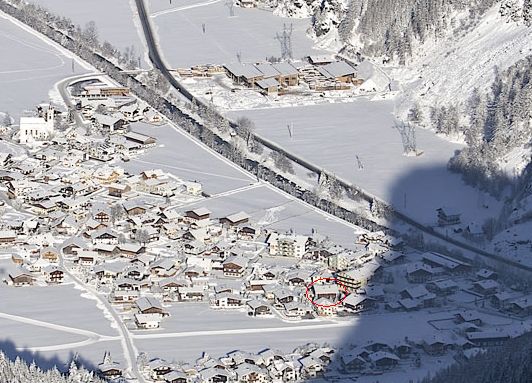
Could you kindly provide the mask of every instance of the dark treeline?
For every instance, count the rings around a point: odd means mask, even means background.
[[[56,367],[48,370],[43,370],[34,362],[28,364],[18,357],[13,361],[8,358],[4,353],[0,351],[0,382],[11,383],[101,383],[106,382],[100,379],[91,372],[82,367],[78,367],[76,362],[72,361],[68,373],[62,373]]]

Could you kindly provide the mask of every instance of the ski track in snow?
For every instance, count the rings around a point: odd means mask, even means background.
[[[56,324],[42,321],[21,316],[4,313],[0,313],[0,318],[16,321],[22,323],[50,329],[88,337],[89,338],[97,340],[115,340],[121,338],[116,336],[109,336],[86,330]]]
[[[167,14],[195,8],[211,5],[219,2],[222,0],[210,0],[205,2],[196,4],[174,8],[156,12],[150,15],[151,18],[155,18],[159,16]]]
[[[313,330],[317,330],[334,327],[346,327],[353,326],[355,321],[344,321],[327,324],[305,325],[289,327],[256,328],[223,330],[214,330],[194,331],[169,333],[151,334],[133,334],[132,337],[136,339],[146,339],[169,338],[194,337],[203,336],[228,335],[240,334],[270,333],[298,331]]]
[[[203,172],[195,170],[188,168],[179,167],[175,166],[156,162],[137,159],[132,160],[135,162],[151,165],[164,165],[164,166],[172,169],[184,171],[199,174],[227,179],[239,181],[247,181],[246,179],[228,176],[214,173],[207,172]]]

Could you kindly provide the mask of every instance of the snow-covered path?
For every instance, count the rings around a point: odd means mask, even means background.
[[[264,182],[256,182],[256,183],[246,186],[242,187],[232,190],[216,194],[211,196],[211,199],[214,199],[228,196],[254,189],[264,186]]]
[[[45,346],[27,347],[17,347],[18,351],[44,352],[56,351],[65,350],[70,350],[81,347],[87,346],[104,341],[111,340],[109,339],[86,339],[86,340],[78,342],[67,343],[54,345]]]
[[[154,13],[150,15],[151,18],[155,18],[159,16],[167,14],[195,8],[197,8],[214,4],[219,2],[222,0],[209,0],[201,3],[188,5],[160,11]]]
[[[306,325],[286,327],[258,328],[235,329],[227,330],[212,330],[194,331],[180,332],[151,334],[132,334],[133,338],[140,339],[174,338],[218,335],[245,334],[270,333],[287,332],[313,330],[318,330],[327,328],[346,327],[353,326],[355,321],[342,321],[333,323],[312,325]]]
[[[138,351],[132,342],[131,335],[124,323],[107,300],[101,298],[101,297],[96,290],[84,283],[70,272],[64,265],[64,261],[62,257],[60,259],[60,266],[64,269],[66,274],[75,282],[78,287],[84,290],[100,303],[106,313],[110,315],[111,319],[120,335],[119,338],[122,344],[124,356],[127,362],[128,370],[135,376],[140,383],[146,383],[142,375],[139,371],[136,361],[136,356],[138,355]]]
[[[4,313],[0,313],[0,318],[6,319],[32,325],[74,334],[85,336],[92,339],[103,340],[115,340],[120,338],[116,336],[109,336],[90,331],[77,328],[60,325],[52,323],[29,318],[21,316]]]
[[[194,173],[199,174],[226,179],[240,181],[245,180],[242,178],[232,177],[226,175],[199,171],[189,168],[180,167],[160,162],[150,161],[138,159],[135,159],[131,161],[139,163],[158,166],[163,165],[168,168],[181,171],[185,171]]]

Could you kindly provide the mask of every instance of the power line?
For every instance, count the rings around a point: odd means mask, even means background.
[[[283,60],[292,60],[293,58],[292,36],[293,30],[293,24],[291,23],[289,28],[285,22],[282,33],[276,33],[276,39],[280,42],[281,46],[281,56]]]

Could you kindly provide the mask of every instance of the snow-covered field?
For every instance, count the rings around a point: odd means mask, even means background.
[[[48,102],[50,89],[52,89],[55,83],[65,77],[72,74],[72,59],[64,54],[53,46],[44,42],[32,34],[20,28],[0,14],[0,38],[2,42],[0,46],[0,111],[9,113],[18,125],[18,118],[24,110],[34,110],[36,104],[43,102]],[[76,62],[73,67],[76,75],[87,72]]]
[[[288,150],[358,185],[389,202],[397,209],[405,212],[424,223],[434,224],[436,219],[435,209],[444,206],[455,206],[463,212],[463,222],[472,220],[481,221],[493,210],[479,206],[480,202],[494,208],[498,205],[493,199],[464,184],[459,175],[450,173],[447,169],[447,161],[460,146],[438,137],[428,130],[417,129],[417,146],[424,154],[417,157],[404,156],[400,133],[394,128],[393,105],[392,101],[371,101],[362,99],[353,103],[322,105],[292,108],[254,110],[228,114],[234,118],[241,115],[251,118],[256,123],[256,132],[278,143]],[[293,138],[288,135],[287,124],[293,125]],[[358,167],[357,155],[363,167]]]
[[[85,298],[81,291],[74,288],[73,283],[59,286],[36,286],[24,288],[15,288],[7,286],[2,282],[0,288],[0,348],[13,356],[20,355],[30,361],[35,358],[41,367],[49,368],[55,365],[62,369],[64,363],[69,363],[75,353],[79,353],[84,362],[95,365],[101,361],[105,350],[111,350],[118,360],[122,360],[122,351],[116,330],[111,327],[111,323],[97,306],[96,301]],[[0,279],[7,278],[9,271],[14,269],[11,260],[4,257],[0,262]]]
[[[140,22],[137,17],[135,5],[133,0],[93,0],[89,1],[81,0],[31,0],[31,1],[44,7],[55,13],[68,17],[76,24],[84,28],[87,23],[91,21],[95,21],[99,34],[99,38],[101,42],[108,41],[123,52],[128,47],[134,46],[136,54],[142,57],[142,67],[147,68],[151,66],[149,59],[147,57],[144,39],[141,31]]]
[[[22,323],[19,321],[11,319],[5,319],[0,315],[0,326],[3,334],[0,340],[0,342],[8,340],[16,340],[16,347],[22,349],[31,349],[54,345],[69,344],[85,340],[85,337],[43,327]],[[16,334],[16,339],[12,339],[10,334]]]
[[[29,318],[43,322],[48,322],[54,325],[64,326],[96,333],[107,336],[115,336],[116,332],[111,326],[111,322],[103,316],[101,309],[96,308],[96,301],[80,297],[81,291],[77,290],[71,285],[52,286],[42,287],[38,286],[18,289],[3,285],[0,289],[0,313]]]
[[[269,12],[256,9],[250,9],[234,8],[235,17],[230,17],[225,1],[201,0],[169,3],[165,0],[149,0],[149,6],[152,19],[165,59],[170,67],[188,67],[199,64],[238,62],[237,55],[240,53],[242,62],[252,62],[264,59],[271,56],[281,57],[281,44],[276,38],[277,33],[282,34],[284,23],[293,25],[292,42],[294,58],[301,58],[310,54],[315,54],[321,52],[312,48],[313,42],[306,35],[306,31],[309,26],[309,19],[296,20],[278,17]],[[205,24],[205,33],[202,31]]]

